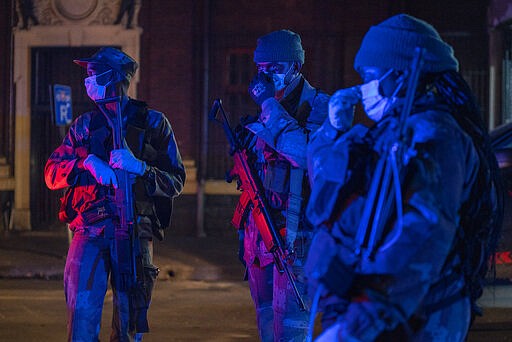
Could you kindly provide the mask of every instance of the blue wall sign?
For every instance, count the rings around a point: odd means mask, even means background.
[[[71,87],[66,85],[54,84],[53,89],[55,122],[57,126],[63,126],[67,125],[71,123],[73,119],[72,112],[72,106],[71,102],[72,100],[71,91]]]

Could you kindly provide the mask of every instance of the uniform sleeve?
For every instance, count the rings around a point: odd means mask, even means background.
[[[146,183],[146,187],[150,196],[160,196],[172,198],[177,196],[182,192],[186,177],[185,170],[173,131],[171,125],[165,116],[161,113],[153,111],[153,116],[157,113],[158,118],[153,118],[152,123],[153,134],[150,142],[151,146],[145,149],[151,149],[156,154],[156,158],[151,158],[152,161],[147,162],[150,166],[149,172],[144,177]]]
[[[272,148],[288,160],[293,166],[305,169],[307,168],[306,150],[310,134],[318,129],[323,121],[327,117],[328,101],[328,95],[320,93],[314,99],[310,116],[314,120],[308,120],[306,127],[302,127],[298,124],[297,120],[290,116],[281,104],[275,98],[270,98],[264,101],[262,105],[262,112],[258,121],[247,125],[247,128],[268,144]]]
[[[82,141],[86,131],[85,128],[86,117],[82,116],[73,122],[61,144],[50,156],[44,168],[44,175],[46,184],[49,189],[54,190],[61,189],[74,184],[76,180],[76,176],[81,172],[87,171],[82,164],[87,155],[87,149],[82,146]]]
[[[368,130],[364,125],[356,125],[346,132],[341,132],[337,130],[330,124],[327,118],[324,123],[312,136],[307,149],[308,171],[309,180],[312,188],[306,211],[307,218],[313,225],[318,226],[323,224],[331,220],[335,210],[338,198],[337,194],[341,191],[349,172],[348,168],[349,160],[349,148],[352,141],[361,139]]]
[[[363,287],[364,296],[359,300],[352,300],[345,315],[344,328],[348,334],[362,340],[373,339],[385,329],[391,329],[408,320],[425,298],[431,286],[442,278],[447,258],[453,247],[459,224],[459,211],[461,206],[468,198],[478,167],[478,157],[470,139],[458,127],[455,123],[446,122],[442,123],[442,116],[427,117],[423,119],[415,119],[413,130],[411,158],[406,166],[406,174],[403,186],[403,201],[404,214],[401,222],[396,221],[377,251],[374,258],[361,261],[356,271],[367,279]],[[457,293],[463,285],[461,275],[458,282],[454,280],[452,291]],[[451,285],[447,284],[443,289],[448,293]],[[438,294],[442,299],[444,294]]]

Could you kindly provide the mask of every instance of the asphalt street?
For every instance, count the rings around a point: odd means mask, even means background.
[[[258,341],[254,312],[247,283],[242,281],[243,269],[236,256],[237,237],[221,238],[197,238],[170,236],[166,241],[155,245],[155,262],[161,270],[155,289],[149,315],[151,331],[143,341]],[[9,341],[37,342],[44,341],[64,341],[66,337],[66,314],[62,281],[62,275],[67,247],[67,235],[62,232],[33,232],[0,237],[0,342]],[[490,341],[512,341],[512,286],[506,282],[487,288],[480,302],[484,308],[484,316],[476,319],[468,338],[469,342]],[[104,306],[101,336],[101,341],[108,341],[110,323],[112,294],[108,291]]]
[[[255,318],[247,286],[244,282],[162,281],[157,283],[149,315],[149,319],[151,332],[145,336],[144,341],[257,341],[257,331],[254,322]],[[6,279],[0,281],[0,341],[21,341],[25,342],[58,341],[66,341],[66,320],[64,299],[61,281]],[[108,341],[110,322],[112,307],[111,303],[112,295],[108,291],[105,303],[100,337],[100,341]]]
[[[173,341],[258,341],[254,313],[247,285],[244,281],[208,281],[174,280],[167,279],[157,282],[152,305],[149,314],[151,332],[145,336],[144,341],[148,342]],[[52,341],[64,341],[66,337],[66,323],[64,297],[61,280],[21,279],[0,279],[0,341],[20,341],[29,342]],[[469,342],[492,341],[512,341],[512,309],[506,308],[487,307],[484,318],[477,319],[468,339]],[[100,341],[108,341],[111,312],[111,292],[106,296]],[[504,289],[499,289],[498,293],[505,294]]]

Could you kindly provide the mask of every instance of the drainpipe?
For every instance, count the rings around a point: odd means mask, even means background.
[[[201,135],[200,158],[198,169],[197,205],[197,215],[196,219],[197,233],[196,231],[197,237],[206,237],[204,226],[205,206],[205,184],[207,173],[208,130],[208,120],[209,98],[209,36],[210,32],[209,28],[210,0],[204,0],[203,5],[203,35],[202,43],[203,53],[202,57],[203,61],[203,75],[202,79],[203,83],[203,89],[202,108],[203,116],[201,122]]]
[[[8,118],[6,122],[8,135],[6,142],[7,146],[6,152],[7,156],[7,164],[10,165],[10,176],[14,175],[14,166],[15,168],[14,160],[15,160],[14,156],[15,116],[15,110],[14,105],[15,101],[14,96],[15,92],[14,91],[15,87],[14,80],[14,50],[15,46],[14,39],[14,19],[16,14],[16,1],[12,0],[10,10],[11,14],[10,18],[9,39],[10,48],[9,65],[9,91]],[[6,217],[4,229],[8,232],[14,230],[12,211],[14,204],[14,191],[12,191],[8,199],[8,211],[5,212]]]
[[[15,133],[14,128],[15,130],[14,124],[15,120],[14,97],[15,92],[14,91],[15,87],[14,82],[14,50],[15,46],[14,41],[14,18],[16,14],[16,0],[11,0],[11,7],[10,38],[10,46],[9,69],[9,102],[7,126],[8,135],[7,146],[7,150],[8,154],[7,159],[8,164],[11,165],[11,174],[13,174],[14,162],[14,139],[13,137]]]

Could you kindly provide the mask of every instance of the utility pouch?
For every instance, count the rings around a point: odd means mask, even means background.
[[[279,194],[288,194],[289,190],[289,173],[290,168],[288,163],[283,161],[277,161],[267,166],[267,171],[265,175],[263,185],[265,189],[270,190]]]
[[[91,225],[101,221],[105,219],[110,218],[115,216],[115,206],[111,203],[105,200],[104,203],[84,212],[80,213],[84,223],[87,225]]]

